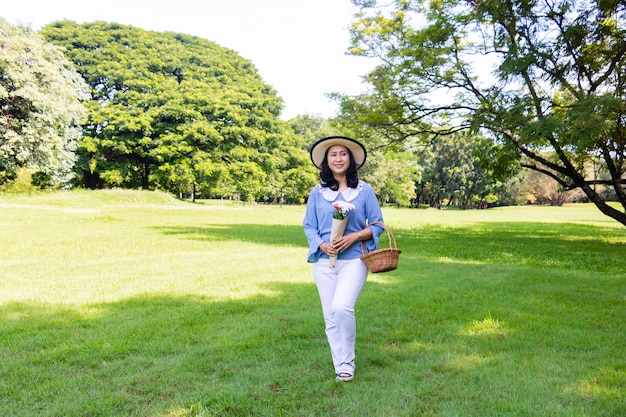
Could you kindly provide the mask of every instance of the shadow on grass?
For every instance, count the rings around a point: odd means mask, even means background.
[[[511,223],[480,223],[471,226],[450,228],[429,226],[423,229],[397,231],[396,237],[405,257],[416,256],[421,259],[438,260],[447,260],[453,262],[468,262],[534,266],[541,267],[585,270],[593,272],[623,273],[623,257],[626,253],[626,230],[573,224]]]
[[[257,400],[277,402],[277,408],[306,407],[303,403],[291,405],[291,395],[307,400],[312,381],[317,385],[331,378],[328,355],[316,291],[312,285],[267,284],[284,295],[275,298],[260,296],[244,300],[217,302],[201,297],[175,297],[149,296],[112,303],[91,305],[78,311],[70,306],[7,303],[0,306],[1,365],[0,404],[1,415],[22,416],[88,415],[92,416],[167,415],[177,408],[199,404],[219,415],[257,415],[260,409]]]
[[[307,247],[307,241],[301,226],[287,225],[238,224],[231,225],[219,224],[209,224],[197,227],[156,227],[155,229],[161,232],[165,235],[188,239],[194,239],[202,241],[244,241],[254,243],[271,245]]]

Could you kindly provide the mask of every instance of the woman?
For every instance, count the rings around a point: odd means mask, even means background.
[[[368,269],[361,259],[360,241],[364,242],[370,251],[377,248],[378,238],[383,231],[382,227],[378,225],[367,226],[372,222],[383,222],[382,213],[376,196],[370,185],[358,179],[357,170],[364,164],[367,154],[363,145],[356,141],[347,137],[333,136],[318,140],[311,148],[311,160],[320,171],[321,182],[311,191],[307,204],[303,226],[309,245],[308,262],[313,263],[313,273],[320,297],[328,341],[330,346],[337,381],[351,381],[355,373],[355,355],[356,323],[354,307],[366,280]],[[341,201],[352,204],[355,208],[348,213],[344,236],[330,243],[331,230],[335,203]],[[331,268],[330,257],[337,257],[336,265]]]

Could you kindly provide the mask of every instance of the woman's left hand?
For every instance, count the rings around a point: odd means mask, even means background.
[[[333,242],[334,248],[340,253],[346,250],[353,244],[357,242],[359,238],[357,233],[350,233],[345,235]]]

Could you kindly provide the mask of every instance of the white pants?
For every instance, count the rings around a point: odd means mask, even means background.
[[[319,259],[313,266],[314,277],[319,293],[326,328],[326,332],[336,373],[347,371],[353,374],[354,370],[349,363],[355,359],[356,321],[354,307],[367,278],[368,271],[367,267],[360,259],[350,260],[337,260],[335,268],[329,268],[329,259]]]

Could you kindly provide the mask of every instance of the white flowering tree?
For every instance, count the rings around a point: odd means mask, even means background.
[[[87,113],[80,101],[89,99],[89,91],[81,76],[73,69],[73,64],[65,58],[61,48],[45,43],[42,37],[27,27],[11,25],[0,17],[0,181],[14,178],[19,169],[25,169],[52,184],[64,184],[70,180],[76,158],[75,151],[77,143],[81,136],[80,123]]]

